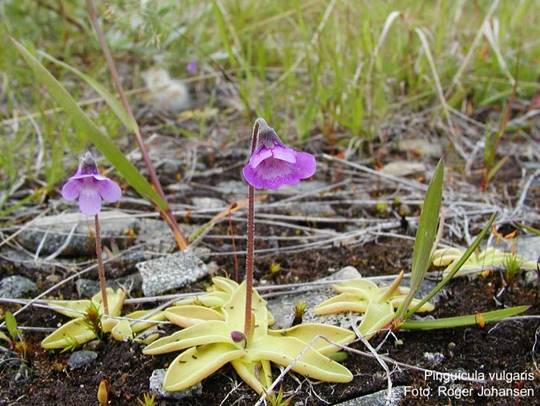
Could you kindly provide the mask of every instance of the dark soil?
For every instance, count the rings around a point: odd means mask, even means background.
[[[425,378],[423,373],[407,369],[395,370],[392,376],[393,386],[406,385],[419,389],[431,388],[431,397],[406,396],[402,403],[408,405],[475,404],[498,405],[540,405],[540,374],[534,363],[539,356],[540,343],[535,345],[535,336],[540,341],[539,322],[534,320],[507,322],[479,327],[420,332],[396,332],[399,343],[390,336],[379,351],[400,362],[443,372],[531,372],[534,379],[514,379],[509,383],[499,380],[488,383],[486,387],[534,389],[537,397],[481,397],[476,394],[480,384],[460,382],[462,388],[474,388],[474,395],[463,398],[436,396],[439,387],[452,385]],[[69,354],[45,351],[38,345],[44,334],[26,333],[27,351],[24,362],[28,376],[14,379],[22,364],[11,356],[0,359],[0,405],[95,405],[97,389],[102,379],[107,380],[110,390],[110,405],[134,405],[148,390],[149,377],[154,369],[167,367],[177,354],[154,357],[142,355],[140,346],[136,344],[103,341],[95,350],[99,353],[97,360],[80,370],[69,370],[66,364]],[[394,274],[410,268],[412,241],[380,238],[377,242],[358,247],[342,246],[293,254],[258,256],[256,263],[256,279],[279,283],[310,281],[328,275],[331,268],[336,270],[348,265],[356,266],[364,276]],[[499,299],[502,304],[497,304],[493,297],[502,288],[501,275],[495,274],[473,280],[457,279],[452,281],[447,294],[433,313],[434,318],[468,314],[523,304],[531,306],[526,314],[539,314],[540,306],[538,287],[526,286],[518,277]],[[354,373],[354,380],[349,384],[310,383],[301,376],[287,376],[283,383],[283,390],[293,394],[293,400],[309,404],[337,403],[386,388],[386,378],[381,366],[372,358],[350,353],[344,363]],[[203,394],[183,401],[157,401],[161,405],[219,405],[227,397],[223,404],[252,405],[258,398],[249,387],[241,382],[230,366],[226,366],[203,382]],[[67,320],[62,316],[38,309],[32,309],[22,313],[18,320],[20,325],[53,327]],[[272,247],[274,242],[264,239],[265,235],[292,236],[295,232],[266,225],[257,225],[257,250]],[[220,273],[234,275],[235,260],[233,256],[215,256]],[[230,167],[238,158],[222,158],[211,153],[203,158],[209,167]],[[177,195],[175,203],[187,203],[192,196],[223,197],[208,190],[193,189],[187,193]],[[345,217],[362,217],[362,209],[336,204],[335,211]],[[238,179],[239,166],[211,178],[212,184],[225,180]],[[212,240],[213,252],[230,251],[231,239]],[[424,353],[441,353],[445,358],[437,365],[431,365]],[[74,285],[69,283],[60,291],[64,297],[76,297]],[[319,176],[330,181],[340,177],[339,173],[329,170]],[[343,224],[320,223],[310,225],[343,230]],[[375,197],[384,194],[385,190],[374,184],[373,189],[366,192]],[[225,235],[229,232],[225,222],[216,227],[216,234]],[[234,235],[244,235],[245,223],[237,223]],[[272,263],[280,264],[280,271],[271,275],[269,270]],[[315,150],[332,152],[332,147],[314,145]],[[236,240],[237,251],[245,249],[245,240]],[[363,344],[353,344],[358,350],[367,351]],[[239,270],[243,270],[243,258],[238,258]],[[377,346],[383,337],[377,337],[371,342]],[[381,217],[373,210],[368,210],[369,214]],[[417,215],[414,207],[410,215]]]
[[[140,396],[148,390],[148,379],[154,369],[167,367],[177,354],[154,357],[141,355],[141,345],[106,341],[97,346],[98,359],[80,370],[69,370],[66,364],[69,354],[44,351],[39,345],[42,334],[27,334],[28,347],[26,363],[30,372],[27,380],[14,381],[15,372],[19,369],[18,363],[5,363],[0,371],[1,404],[42,405],[95,404],[98,385],[103,378],[109,382],[111,404],[133,405]],[[540,391],[540,378],[533,365],[535,332],[540,325],[537,321],[512,321],[483,327],[463,328],[422,332],[398,332],[397,337],[403,342],[397,346],[390,337],[379,351],[398,361],[443,372],[465,371],[470,372],[532,372],[535,376],[534,380],[497,381],[486,385],[504,388],[533,388],[536,392]],[[293,399],[305,400],[307,404],[323,404],[322,399],[334,403],[386,388],[385,372],[373,359],[350,353],[344,364],[354,373],[354,381],[349,384],[316,384],[312,386],[300,376],[286,378],[282,384],[285,391],[297,391]],[[446,300],[442,301],[433,314],[435,318],[498,309],[492,297],[502,287],[499,274],[471,281],[460,279],[452,281]],[[231,390],[227,404],[253,404],[258,397],[244,384],[234,389],[239,380],[232,369],[227,366],[203,382],[203,394],[184,401],[161,401],[157,404],[218,405]],[[472,396],[456,401],[455,397],[434,396],[421,398],[408,395],[402,403],[411,405],[424,404],[513,404],[534,405],[537,399],[524,397],[521,401],[510,398]],[[527,304],[532,306],[527,313],[538,314],[540,303],[537,289],[523,287],[518,281],[501,296],[505,306]],[[431,387],[434,394],[441,385],[448,387],[452,385],[424,379],[424,373],[403,369],[392,375],[393,385],[409,385],[416,388]],[[396,253],[397,247],[392,243],[379,245],[376,249],[367,249],[362,269],[386,269],[389,265],[383,262],[377,263],[375,258],[386,258],[390,252]],[[20,324],[45,325],[53,326],[65,318],[49,312],[33,310],[22,314]],[[440,364],[432,365],[423,357],[426,352],[444,354],[444,359]],[[320,255],[315,261],[319,266],[332,264],[333,256]],[[289,264],[295,269],[304,268],[309,261]],[[479,384],[464,383],[464,386],[479,390]],[[356,349],[367,351],[361,344],[353,344]],[[400,247],[403,254],[410,252],[408,247]],[[382,337],[377,337],[372,344],[378,344]],[[304,382],[298,391],[298,381]],[[315,269],[312,261],[308,269]]]

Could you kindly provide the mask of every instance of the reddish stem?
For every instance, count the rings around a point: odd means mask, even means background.
[[[157,207],[162,217],[171,229],[179,249],[185,250],[188,244],[173,215],[166,200],[164,193],[148,153],[138,126],[134,131],[136,141],[141,152],[149,175],[154,188],[166,204],[166,208],[162,209]],[[124,108],[132,120],[135,121],[133,112],[129,104],[118,74],[114,60],[106,42],[104,34],[99,23],[97,11],[94,0],[86,0],[86,3],[90,19],[106,61],[112,80],[121,102]]]
[[[109,310],[107,294],[106,289],[106,282],[104,266],[102,256],[102,245],[100,233],[100,225],[98,215],[97,213],[95,216],[95,233],[96,251],[96,255],[98,263],[98,272],[99,284],[102,298],[102,302],[104,310],[105,315],[109,315]]]
[[[248,195],[247,231],[246,273],[245,275],[246,285],[245,318],[244,329],[245,336],[249,338],[251,336],[252,324],[252,301],[253,279],[254,257],[254,235],[255,231],[254,214],[255,189],[249,184]],[[252,134],[251,149],[250,157],[254,153],[257,142],[259,127],[259,122],[258,119],[255,123]]]

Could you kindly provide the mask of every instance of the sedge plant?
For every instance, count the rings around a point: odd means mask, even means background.
[[[520,306],[471,315],[451,317],[442,319],[409,320],[413,314],[434,310],[429,300],[442,290],[468,261],[490,229],[496,215],[493,215],[481,232],[465,251],[451,250],[452,256],[450,260],[434,249],[439,223],[439,214],[442,200],[444,169],[442,161],[440,161],[429,184],[421,211],[413,252],[410,287],[406,289],[399,286],[403,275],[399,275],[389,287],[380,287],[369,281],[361,279],[352,280],[333,287],[342,293],[325,301],[318,305],[315,311],[319,314],[326,314],[353,311],[364,315],[359,326],[359,331],[367,340],[384,328],[398,329],[428,329],[449,328],[474,325],[483,325],[487,322],[492,322],[527,311],[528,306]],[[434,258],[436,262],[444,258],[445,263],[450,265],[443,275],[443,279],[422,299],[414,299]]]

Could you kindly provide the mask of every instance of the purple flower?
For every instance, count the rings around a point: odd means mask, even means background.
[[[301,180],[311,177],[315,173],[316,165],[315,157],[308,153],[295,150],[283,144],[273,129],[268,126],[264,120],[260,119],[259,122],[260,127],[256,147],[250,158],[248,163],[243,167],[243,175],[246,181],[252,186],[257,189],[277,189],[285,185],[295,185]]]
[[[72,176],[68,180],[64,185],[61,192],[64,199],[71,201],[78,200],[79,207],[82,213],[86,215],[96,215],[101,209],[102,200],[111,203],[119,200],[122,193],[120,187],[113,181],[106,177],[99,174],[95,161],[91,154],[88,151],[81,159],[77,172]]]
[[[193,59],[187,64],[186,69],[188,73],[193,75],[197,74],[198,68],[198,61],[195,59]]]

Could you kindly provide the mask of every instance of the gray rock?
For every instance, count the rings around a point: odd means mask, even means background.
[[[0,251],[0,274],[4,273],[11,274],[19,274],[33,278],[37,274],[50,274],[54,273],[57,267],[49,262],[45,263],[42,261],[35,261],[32,255],[26,251],[21,249],[15,249],[7,246],[3,246]],[[69,268],[70,263],[67,261],[58,259],[53,263],[60,263]]]
[[[229,199],[231,198],[237,200],[247,198],[248,192],[248,188],[247,184],[241,181],[232,180],[230,181],[223,181],[219,183],[216,187],[216,189]]]
[[[145,296],[153,296],[172,289],[183,287],[208,275],[209,271],[207,266],[196,255],[189,251],[162,256],[158,258],[136,264],[142,279],[142,289]]]
[[[222,209],[227,207],[229,205],[221,199],[205,197],[195,197],[191,199],[192,205],[199,209]]]
[[[93,351],[80,350],[82,351],[77,351],[72,353],[67,361],[67,365],[72,369],[77,369],[89,364],[93,362],[97,357],[97,353]]]
[[[381,172],[386,175],[399,176],[404,177],[402,176],[421,175],[425,175],[426,171],[426,168],[424,164],[420,162],[402,161],[396,161],[385,165]]]
[[[140,219],[139,221],[140,229],[135,241],[138,244],[144,244],[144,251],[150,252],[155,256],[155,252],[164,253],[171,253],[176,249],[176,245],[170,229],[164,221],[151,219]],[[193,231],[197,229],[197,225],[191,225],[181,224],[179,225],[186,238],[190,235]],[[139,258],[138,263],[143,259],[150,259],[148,258],[141,258],[141,254],[139,253]]]
[[[307,308],[303,318],[303,323],[327,323],[341,326],[346,328],[350,325],[352,320],[348,314],[318,316],[314,314],[313,310],[315,306],[335,293],[330,285],[324,285],[319,288],[305,292],[300,292],[268,299],[268,307],[276,321],[274,328],[284,328],[290,326],[294,317],[294,308],[296,303],[302,301],[307,304]],[[355,267],[349,266],[338,271],[327,277],[320,279],[320,281],[338,280],[356,278],[361,276]],[[356,316],[351,317],[356,318]]]
[[[437,158],[442,155],[442,147],[440,142],[433,142],[433,141],[420,138],[415,138],[411,139],[399,140],[399,150],[409,152],[413,152],[418,154],[422,156]]]
[[[325,182],[316,180],[312,180],[310,181],[304,181],[292,186],[285,186],[279,189],[278,188],[279,193],[284,194],[290,194],[294,195],[299,194],[316,191],[317,190],[326,188],[331,185]],[[323,193],[325,192],[320,192]]]
[[[99,291],[99,282],[95,280],[80,278],[82,279],[77,280],[75,284],[78,295],[81,298],[90,298]]]
[[[177,400],[202,394],[202,386],[200,383],[194,386],[183,391],[175,392],[169,392],[164,390],[162,384],[166,373],[166,369],[155,369],[152,373],[149,379],[149,388],[150,392],[156,394],[157,398]]]
[[[135,273],[124,277],[113,279],[107,279],[107,286],[115,289],[122,288],[129,293],[133,290],[141,289],[142,282],[141,277],[139,273]],[[88,298],[99,292],[99,282],[95,280],[81,278],[76,281],[76,287],[79,297],[84,298]]]
[[[388,393],[387,389],[353,399],[338,404],[335,406],[391,406],[398,405],[404,396],[405,392],[405,386],[397,386],[392,388],[390,398],[387,397]]]
[[[536,261],[540,256],[540,237],[524,237],[522,238],[518,238],[517,243],[517,253],[522,257],[528,260],[532,261]]]
[[[29,227],[19,234],[18,239],[23,246],[32,252],[37,252],[39,248],[40,256],[49,255],[60,251],[60,256],[95,256],[94,222],[92,218],[77,212],[73,213],[44,217],[37,220]],[[103,245],[123,249],[132,245],[135,239],[127,235],[127,231],[131,230],[136,234],[139,228],[139,222],[134,216],[118,211],[110,211],[100,213],[101,236]],[[72,236],[68,239],[74,225],[77,225]]]
[[[526,286],[539,286],[540,284],[540,280],[539,282],[540,277],[539,273],[535,270],[524,271],[524,282]]]
[[[0,282],[0,297],[7,298],[21,298],[32,293],[37,291],[37,287],[35,283],[31,280],[25,277],[17,275],[13,275],[2,279]]]

